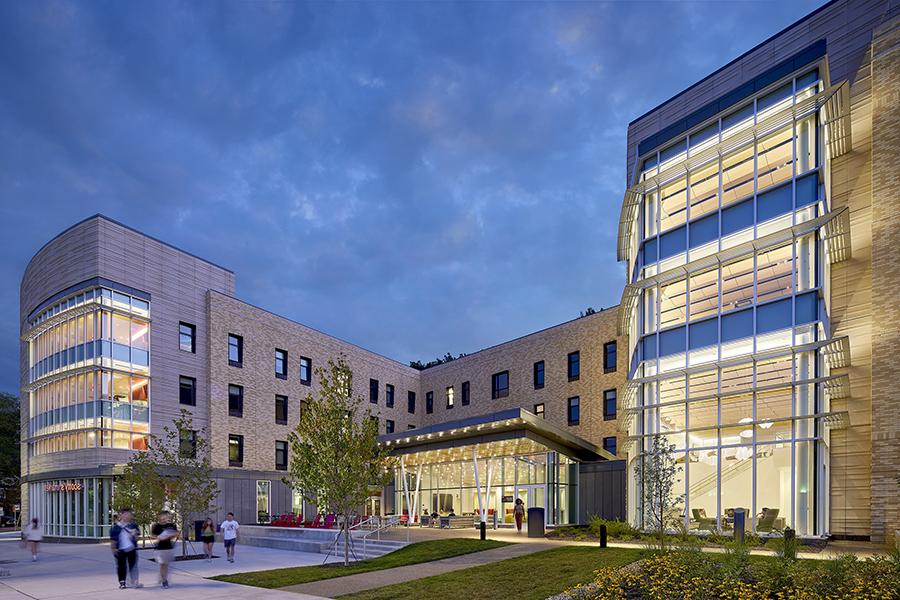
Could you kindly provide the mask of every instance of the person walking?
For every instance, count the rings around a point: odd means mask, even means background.
[[[213,555],[213,548],[215,536],[215,524],[211,518],[207,517],[201,529],[201,539],[203,543],[208,562],[211,562]]]
[[[40,526],[38,518],[33,518],[23,532],[23,539],[28,546],[32,554],[32,561],[35,562],[38,560],[39,545],[42,540],[42,530]]]
[[[174,557],[174,540],[178,538],[179,534],[177,528],[171,521],[171,515],[169,511],[161,511],[158,515],[158,519],[151,529],[151,535],[157,542],[156,546],[155,557],[156,561],[159,566],[159,579],[163,588],[169,588],[168,575],[169,566]]]
[[[221,523],[220,528],[223,534],[223,540],[226,551],[227,559],[230,562],[234,563],[234,555],[239,527],[239,523],[234,518],[234,514],[230,512],[226,515],[226,520]]]
[[[111,550],[116,561],[117,577],[120,589],[126,589],[126,574],[130,576],[132,587],[141,589],[142,585],[139,582],[139,575],[137,561],[137,540],[139,533],[139,528],[133,521],[133,514],[130,508],[120,508],[119,513],[119,519],[110,529]]]
[[[521,534],[523,521],[525,514],[525,506],[523,501],[521,498],[517,498],[515,502],[514,511],[513,513],[517,530],[517,534]]]

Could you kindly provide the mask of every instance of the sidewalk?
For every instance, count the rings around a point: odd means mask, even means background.
[[[518,557],[557,547],[551,543],[522,543],[439,560],[425,564],[419,564],[399,567],[341,577],[281,588],[281,590],[301,594],[309,594],[314,596],[335,597],[404,582],[483,565],[511,558]]]
[[[152,551],[139,551],[140,580],[146,586],[141,589],[118,590],[110,547],[105,544],[42,544],[39,560],[32,563],[30,554],[19,546],[18,534],[2,533],[0,537],[0,600],[53,599],[100,600],[144,597],[151,598],[161,591],[157,581],[158,567],[151,561]],[[311,596],[303,596],[283,591],[261,589],[205,579],[212,575],[316,564],[322,564],[323,555],[238,545],[235,563],[228,563],[224,558],[214,559],[211,564],[202,560],[174,563],[170,577],[171,587],[168,593],[177,598],[190,598],[194,600],[238,600],[242,599],[279,600],[322,600]],[[223,549],[218,543],[215,554],[220,555]]]

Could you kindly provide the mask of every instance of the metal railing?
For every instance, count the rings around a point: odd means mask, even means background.
[[[363,543],[363,547],[362,551],[363,557],[368,556],[366,552],[368,539],[373,535],[375,535],[377,540],[380,541],[381,532],[390,528],[398,526],[402,523],[400,516],[395,515],[383,518],[379,517],[379,521],[381,521],[376,528],[370,531],[361,537]],[[409,535],[409,522],[406,523],[407,544],[410,540]]]

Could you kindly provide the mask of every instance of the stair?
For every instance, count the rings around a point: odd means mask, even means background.
[[[334,545],[335,538],[339,533],[339,529],[316,529],[261,526],[241,526],[239,543],[243,545],[271,548],[275,549],[325,554],[331,553],[343,556],[343,543],[341,539]],[[370,538],[365,543],[365,554],[363,554],[363,542],[362,537],[366,532],[354,531],[352,549],[356,557],[360,559],[373,558],[384,555],[406,546],[408,542],[402,541]]]

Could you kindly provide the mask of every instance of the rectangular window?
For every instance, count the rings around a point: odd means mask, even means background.
[[[183,405],[196,406],[196,379],[194,378],[183,376],[179,376],[179,403]]]
[[[721,279],[721,303],[722,313],[752,305],[753,299],[754,260],[753,255],[722,266]]]
[[[492,375],[492,399],[496,399],[509,396],[509,374],[508,370]]]
[[[753,335],[753,309],[728,314],[721,317],[721,342],[727,342],[747,337]]]
[[[534,414],[542,418],[545,418],[545,407],[544,403],[539,403],[534,405]]]
[[[790,298],[784,299],[757,307],[757,313],[756,317],[757,321],[756,327],[757,333],[766,333],[791,327],[792,323],[792,302]]]
[[[288,416],[288,397],[281,395],[275,395],[275,423],[284,425],[287,424]]]
[[[196,353],[196,327],[192,324],[184,322],[179,322],[179,344],[180,350],[193,353]]]
[[[719,178],[717,161],[690,173],[690,219],[695,219],[718,208],[718,190]]]
[[[408,391],[408,407],[407,409],[409,414],[415,414],[416,406],[416,393],[412,391]]]
[[[461,404],[465,406],[470,405],[470,382],[466,381],[462,383],[461,390]]]
[[[580,398],[576,396],[568,398],[567,407],[567,417],[568,425],[572,426],[580,424]]]
[[[394,408],[394,385],[390,384],[386,384],[385,388],[386,392],[385,397],[386,403],[386,407],[390,408]]]
[[[690,320],[693,321],[717,314],[718,310],[718,283],[719,277],[718,268],[691,275],[689,283],[690,288],[689,299],[689,306]]]
[[[606,373],[615,372],[617,368],[617,345],[616,341],[604,343],[604,372]]]
[[[616,442],[617,438],[614,436],[610,436],[608,437],[604,437],[602,443],[603,449],[611,454],[616,455]]]
[[[617,411],[617,389],[611,389],[604,391],[604,405],[603,409],[604,413],[604,420],[612,420],[616,419]]]
[[[567,373],[569,381],[574,381],[580,378],[580,351],[576,351],[568,354],[567,365]]]
[[[311,385],[312,367],[312,362],[310,358],[300,356],[299,368],[300,380],[302,384],[307,385]]]
[[[288,462],[288,442],[284,441],[275,441],[275,470],[287,470]]]
[[[685,222],[687,217],[686,202],[686,181],[685,177],[681,177],[673,182],[662,187],[660,191],[660,231],[664,232]]]
[[[752,194],[754,185],[754,149],[751,145],[724,157],[722,164],[722,206],[730,204]]]
[[[386,422],[386,433],[389,434],[394,432],[395,430],[395,423],[392,419],[387,419]]]
[[[370,379],[370,403],[376,404],[378,403],[379,389],[379,381],[375,379]]]
[[[453,386],[446,387],[446,408],[451,410],[454,406],[454,390]]]
[[[533,368],[533,383],[534,389],[541,389],[544,387],[545,375],[545,365],[544,361],[539,361],[534,363]]]
[[[661,332],[659,336],[659,355],[662,356],[684,352],[686,344],[685,335],[685,327],[681,326],[676,328]]]
[[[426,392],[426,414],[433,414],[433,391]]]
[[[197,432],[193,430],[179,430],[179,453],[182,458],[196,458],[196,450]]]
[[[672,231],[662,234],[659,239],[659,258],[663,259],[683,253],[687,248],[687,227],[683,226]]]
[[[793,286],[792,279],[794,262],[792,244],[760,252],[757,257],[757,304],[791,294]]]
[[[233,334],[228,334],[228,358],[230,366],[242,367],[243,353],[243,337]]]
[[[719,214],[714,214],[692,222],[689,227],[689,247],[692,249],[712,241],[719,237]]]
[[[407,427],[408,430],[412,430],[416,429],[416,426],[413,424],[408,424]]]
[[[736,232],[752,227],[754,223],[754,204],[752,200],[748,200],[722,210],[721,215],[722,220],[721,229],[721,234],[723,237]]]
[[[243,387],[238,385],[229,385],[229,416],[242,417],[243,415]]]
[[[693,323],[689,326],[689,350],[695,350],[713,345],[718,342],[718,319],[711,318],[706,320]]]
[[[244,437],[241,435],[230,434],[228,440],[229,462],[229,466],[236,467],[241,467],[243,464],[243,455]]]
[[[275,349],[275,374],[277,378],[283,379],[287,379],[288,369],[288,352],[284,350]]]

